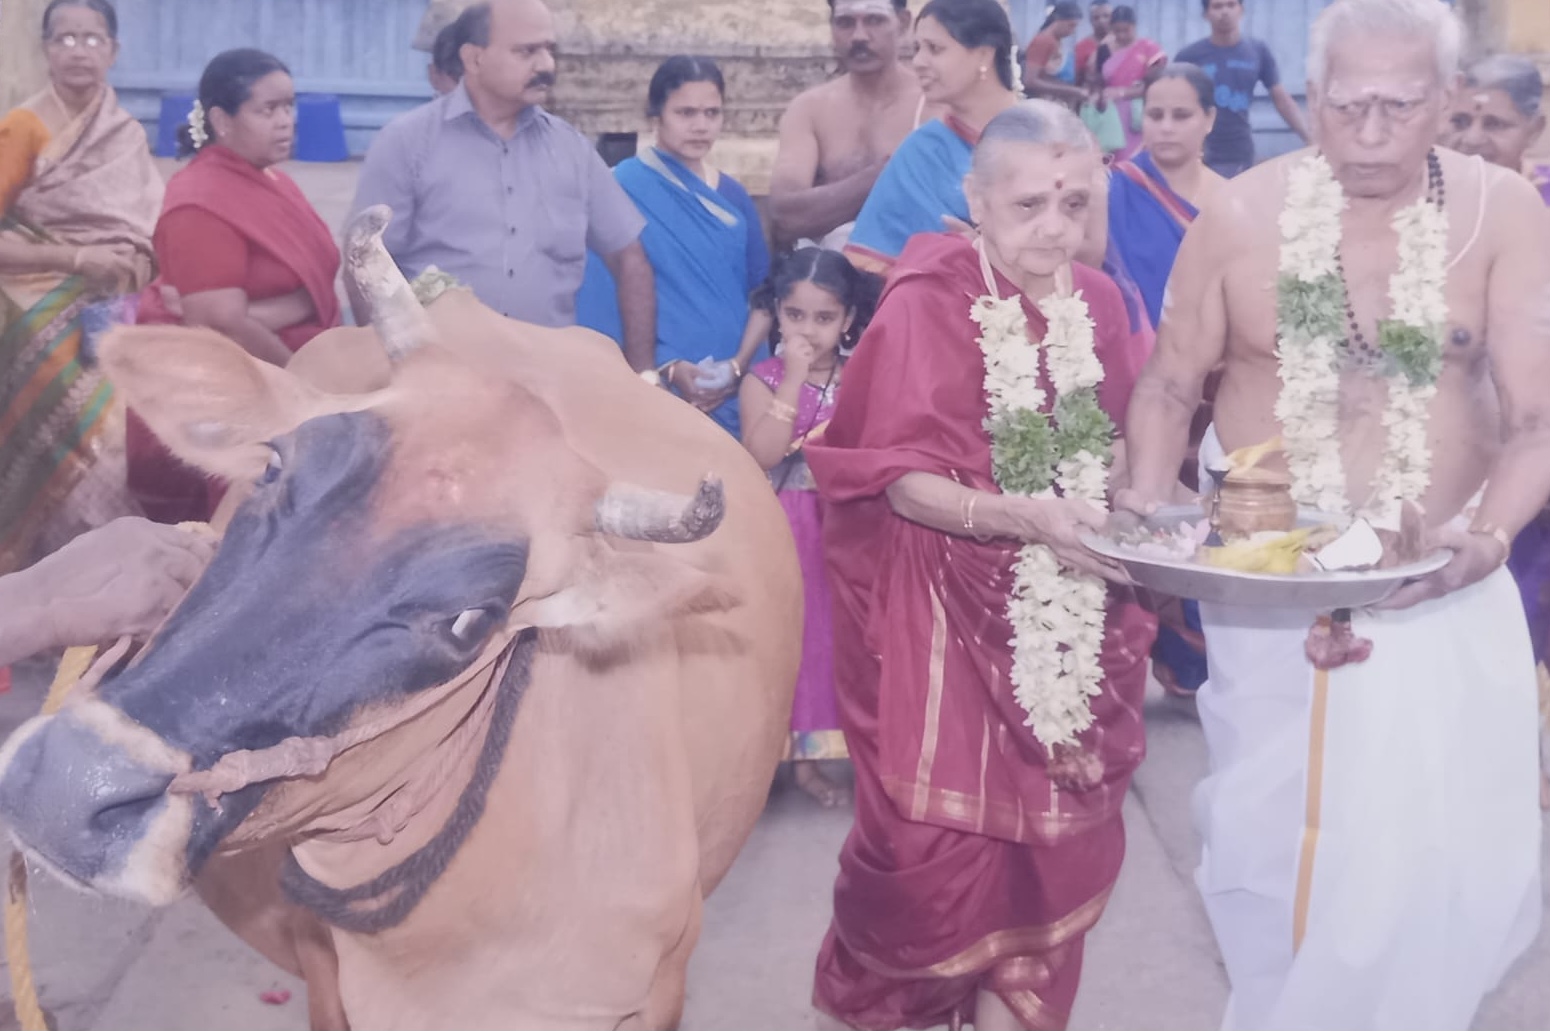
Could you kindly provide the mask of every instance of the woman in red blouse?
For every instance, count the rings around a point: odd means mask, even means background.
[[[274,166],[290,157],[295,131],[295,90],[287,67],[275,57],[257,50],[240,49],[219,54],[203,71],[198,102],[183,131],[185,151],[196,153],[191,163],[171,178],[153,241],[161,275],[142,296],[139,323],[177,323],[214,328],[264,361],[283,366],[306,341],[340,322],[334,283],[341,260],[332,235],[294,182]],[[128,440],[130,490],[152,518],[165,522],[208,519],[225,488],[180,464],[131,412]]]

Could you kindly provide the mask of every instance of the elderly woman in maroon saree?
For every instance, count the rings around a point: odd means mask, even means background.
[[[1094,559],[1075,542],[1079,526],[1102,522],[1101,512],[1065,499],[1008,498],[993,477],[982,354],[970,305],[988,289],[976,245],[957,235],[916,235],[899,255],[877,313],[848,367],[846,387],[823,441],[806,449],[826,510],[825,547],[834,593],[836,681],[841,721],[856,768],[856,822],[842,852],[831,927],[818,960],[814,1005],[854,1028],[916,1027],[973,1022],[977,1028],[1064,1028],[1078,985],[1084,937],[1103,911],[1124,854],[1121,800],[1145,750],[1141,706],[1155,621],[1120,588],[1110,592],[1101,658],[1103,689],[1090,703],[1095,722],[1074,747],[1052,753],[1034,737],[1011,687],[1012,631],[1006,615],[1015,558],[1028,540],[1049,544],[1062,562],[1089,568]],[[1006,202],[985,201],[975,213],[989,255],[1001,220],[1038,192],[1050,219],[1068,219],[1066,261],[1081,239],[1083,218],[1065,208],[1085,200],[1100,157],[1075,116],[1048,102],[1030,101],[997,116],[986,130],[971,178],[994,175]],[[1088,304],[1104,375],[1097,400],[1117,425],[1146,354],[1135,348],[1121,291],[1101,271],[1068,263],[1073,286]],[[1031,336],[1042,337],[1047,324],[1024,289],[992,255],[996,288],[1002,297],[1020,296]],[[986,147],[1006,148],[991,172],[979,168]]]
[[[201,105],[191,117],[190,143],[197,146],[197,157],[171,179],[153,241],[162,274],[143,294],[138,322],[204,325],[219,330],[259,358],[280,365],[315,335],[339,323],[339,306],[334,287],[340,256],[331,234],[295,183],[272,165],[288,157],[294,132],[294,89],[288,72],[277,59],[256,50],[237,50],[218,55],[206,70],[200,86]],[[128,430],[129,488],[151,518],[164,522],[208,519],[224,491],[224,486],[181,464],[131,411]]]

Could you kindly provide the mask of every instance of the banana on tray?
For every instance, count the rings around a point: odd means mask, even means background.
[[[1245,539],[1232,541],[1220,547],[1201,547],[1196,559],[1211,566],[1242,572],[1290,575],[1310,568],[1303,561],[1304,553],[1329,543],[1338,534],[1331,526],[1301,528],[1288,532],[1265,532]]]

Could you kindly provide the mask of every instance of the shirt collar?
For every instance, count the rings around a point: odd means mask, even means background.
[[[479,116],[475,110],[464,83],[460,81],[456,88],[445,96],[444,103],[443,120],[448,121],[465,116],[478,120]],[[518,116],[516,132],[521,133],[550,116],[539,106],[535,105],[527,108]]]
[[[472,103],[464,83],[460,81],[454,89],[445,96],[443,119],[449,121],[466,114],[474,114]]]

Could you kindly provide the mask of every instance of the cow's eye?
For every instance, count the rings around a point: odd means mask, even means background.
[[[460,613],[449,625],[448,632],[461,645],[471,645],[482,641],[491,630],[494,620],[490,610],[483,608],[470,608]]]
[[[278,450],[271,446],[268,460],[265,468],[259,479],[259,485],[267,485],[275,482],[280,476],[283,470],[283,460]]]

